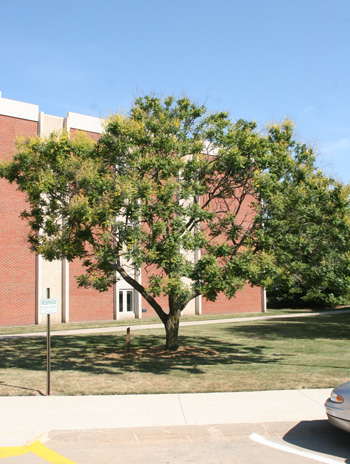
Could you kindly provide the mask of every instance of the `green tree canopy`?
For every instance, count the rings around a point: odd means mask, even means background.
[[[306,171],[299,172],[291,179],[283,180],[273,194],[265,198],[264,206],[266,215],[263,248],[274,255],[277,271],[268,288],[268,295],[272,303],[279,305],[283,304],[301,305],[307,303],[312,305],[331,306],[348,303],[350,296],[350,228],[349,187],[327,177],[311,164]]]
[[[332,206],[338,211],[348,205],[348,192],[337,186],[345,204],[332,203],[337,191],[322,174],[316,171],[313,150],[293,139],[293,123],[288,121],[269,127],[265,133],[259,133],[255,123],[242,120],[233,122],[226,112],[212,113],[186,99],[144,97],[136,100],[129,114],[112,116],[107,122],[104,133],[96,144],[81,134],[73,138],[66,134],[54,134],[48,139],[29,139],[18,146],[18,152],[12,162],[1,168],[1,175],[27,193],[29,206],[24,213],[31,227],[30,243],[33,249],[49,260],[62,258],[82,260],[86,272],[78,278],[80,285],[105,290],[120,276],[142,295],[154,309],[166,327],[167,349],[176,349],[178,345],[178,329],[181,312],[192,299],[199,295],[214,301],[220,291],[231,297],[248,281],[254,284],[268,286],[285,273],[290,280],[292,271],[285,265],[292,257],[297,237],[286,234],[288,220],[295,226],[303,215],[297,201],[298,189],[304,192],[306,208],[313,184],[328,198],[326,208],[333,219]],[[134,273],[143,266],[147,269],[149,281],[140,283]],[[160,295],[168,297],[168,308],[162,308],[156,299]],[[310,244],[310,234],[320,230],[304,227],[303,234]],[[290,252],[283,251],[281,235],[290,242]],[[315,220],[312,213],[304,222]],[[342,224],[342,212],[337,219]],[[319,203],[315,196],[313,204]],[[303,250],[299,252],[301,262]]]

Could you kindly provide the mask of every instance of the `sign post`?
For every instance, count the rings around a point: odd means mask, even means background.
[[[47,314],[47,396],[50,396],[51,384],[50,376],[51,372],[51,349],[50,330],[50,314]]]
[[[47,288],[47,299],[40,299],[40,314],[44,315],[45,313],[47,316],[47,396],[50,396],[51,388],[51,351],[50,328],[50,315],[58,313],[58,308],[57,299],[50,298],[50,288]]]

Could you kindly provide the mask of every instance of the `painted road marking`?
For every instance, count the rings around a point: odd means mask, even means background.
[[[256,433],[252,433],[250,436],[250,439],[256,442],[282,451],[297,455],[311,459],[328,464],[338,464],[343,461],[336,460],[321,456],[314,453],[298,450],[291,447],[273,442],[263,437]]]
[[[36,442],[26,446],[12,447],[0,447],[0,459],[9,457],[25,455],[31,452],[44,459],[52,464],[77,464],[77,463],[69,459],[62,456],[43,445],[40,441],[36,441]]]

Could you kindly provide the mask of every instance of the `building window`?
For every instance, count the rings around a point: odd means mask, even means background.
[[[129,312],[129,313],[134,311],[134,299],[133,294],[134,294],[133,290],[119,290],[119,312]]]

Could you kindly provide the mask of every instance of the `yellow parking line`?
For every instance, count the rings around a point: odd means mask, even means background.
[[[46,460],[51,464],[77,464],[77,463],[69,459],[62,456],[43,445],[39,440],[34,443],[26,446],[12,447],[4,447],[0,448],[0,459],[8,457],[19,456],[24,455],[30,452]]]
[[[28,450],[27,452],[26,447],[22,446],[20,447],[4,447],[0,448],[0,459],[14,456],[18,456],[22,455],[27,454]]]

